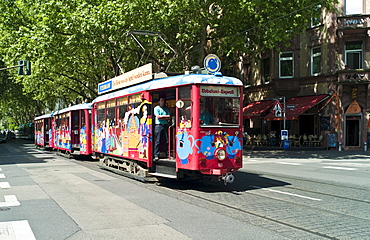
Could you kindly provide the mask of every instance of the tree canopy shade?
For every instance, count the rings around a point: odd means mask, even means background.
[[[162,33],[168,43],[177,53],[176,58],[171,65],[170,71],[183,71],[194,65],[200,65],[207,54],[213,53],[219,56],[223,62],[239,59],[243,52],[255,57],[263,50],[270,49],[290,40],[293,36],[309,26],[311,18],[318,15],[317,6],[320,5],[327,9],[333,6],[333,0],[314,1],[310,0],[196,0],[82,0],[39,0],[31,1],[9,0],[0,0],[0,53],[6,66],[13,65],[19,60],[27,60],[32,62],[32,76],[17,76],[15,71],[8,71],[13,84],[23,88],[22,93],[52,109],[58,99],[70,104],[90,101],[97,96],[97,84],[136,67],[143,50],[126,33],[131,30],[146,30]],[[173,56],[172,52],[164,46],[153,45],[155,39],[143,36],[141,40],[149,52],[147,59],[153,61],[159,65],[166,66]]]

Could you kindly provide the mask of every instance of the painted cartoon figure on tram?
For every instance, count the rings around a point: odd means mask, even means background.
[[[97,137],[98,139],[98,150],[99,150],[103,153],[107,153],[106,146],[105,128],[105,122],[103,121],[104,122],[100,122],[99,125]]]
[[[115,120],[117,119],[107,119],[99,124],[100,125],[97,131],[98,150],[104,153],[109,153],[121,156],[125,156],[145,158],[148,158],[148,144],[151,132],[150,130],[151,122],[149,115],[151,105],[148,101],[144,100],[140,105],[136,107],[133,105],[128,105],[123,119]]]
[[[199,140],[197,141],[200,141],[199,153],[200,152],[207,158],[205,159],[211,160],[215,157],[214,154],[216,149],[219,148],[223,148],[225,147],[229,158],[234,159],[236,155],[241,149],[241,144],[240,139],[236,136],[228,135],[227,133],[220,131],[219,131],[214,134],[210,134],[210,133],[204,136]]]
[[[140,144],[139,154],[142,155],[142,158],[148,158],[147,154],[148,148],[149,138],[151,134],[150,125],[151,127],[151,120],[148,116],[150,111],[151,103],[145,100],[144,100],[140,106],[139,107],[140,111],[139,109],[140,128],[139,126],[140,141],[138,145]]]
[[[210,160],[214,158],[214,153],[216,149],[215,140],[215,136],[210,134],[202,137],[202,139],[200,139],[201,144],[199,150],[206,158],[206,159]]]
[[[227,137],[228,141],[228,145],[226,147],[226,151],[230,159],[234,159],[237,153],[242,149],[241,144],[241,139],[240,139],[236,136],[229,136]]]
[[[107,144],[106,148],[109,152],[113,152],[117,149],[116,145],[117,146],[115,138],[116,138],[114,122],[115,122],[115,119],[112,120],[108,119],[107,120],[106,124],[108,127],[106,132],[107,134],[106,144]]]
[[[182,131],[184,132],[181,132],[176,135],[177,139],[177,154],[178,156],[181,160],[182,164],[186,164],[189,163],[188,157],[193,153],[193,148],[195,144],[194,138],[192,135],[188,135],[188,132],[186,131]]]
[[[87,146],[87,137],[86,126],[83,126],[80,131],[80,151],[82,152],[86,152]]]

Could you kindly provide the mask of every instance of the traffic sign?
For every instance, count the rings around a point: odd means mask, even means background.
[[[276,110],[275,113],[275,117],[282,117],[282,111],[280,110]]]
[[[281,140],[288,140],[288,130],[281,130]]]
[[[275,117],[282,117],[282,107],[279,101],[276,101],[274,106],[273,108],[274,114],[275,112]]]
[[[210,54],[206,56],[204,60],[204,66],[207,71],[212,74],[213,74],[219,71],[221,67],[221,62],[219,58],[215,55],[214,54]]]

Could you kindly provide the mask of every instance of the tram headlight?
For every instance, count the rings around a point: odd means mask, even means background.
[[[216,149],[216,154],[215,154],[218,160],[222,161],[225,160],[226,156],[226,151],[223,149],[218,149],[217,151]]]

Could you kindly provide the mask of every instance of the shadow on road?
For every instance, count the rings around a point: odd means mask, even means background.
[[[258,174],[250,173],[240,171],[235,173],[234,172],[235,179],[234,183],[225,185],[223,181],[212,180],[210,181],[200,180],[184,181],[169,179],[160,179],[159,184],[163,187],[179,190],[183,191],[188,190],[200,191],[209,193],[224,192],[231,192],[235,194],[238,192],[243,192],[257,189],[255,186],[259,186],[259,188],[269,188],[273,187],[290,185],[290,183],[264,177]]]
[[[11,164],[37,163],[44,163],[50,160],[54,159],[54,156],[37,151],[34,146],[33,141],[20,139],[12,139],[4,143],[0,144],[0,165]]]

